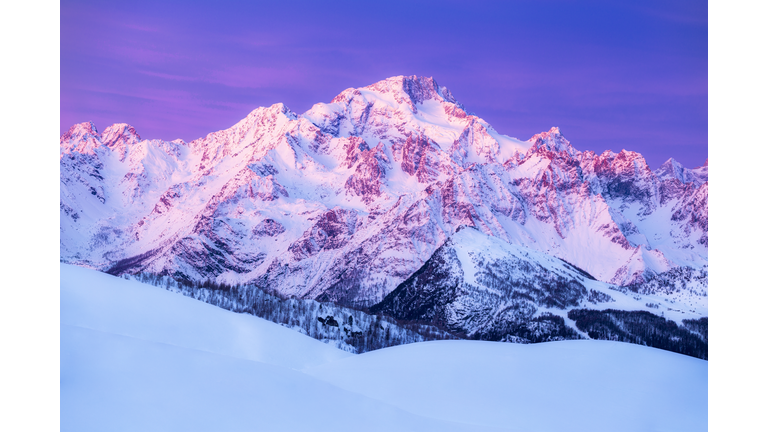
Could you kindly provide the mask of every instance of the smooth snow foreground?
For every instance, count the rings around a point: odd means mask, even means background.
[[[636,345],[601,341],[572,341],[527,345],[466,341],[440,341],[399,346],[354,356],[260,318],[237,314],[148,285],[73,266],[61,265],[61,431],[166,431],[173,430],[196,431],[490,431],[503,430],[536,431],[707,431],[707,361]]]

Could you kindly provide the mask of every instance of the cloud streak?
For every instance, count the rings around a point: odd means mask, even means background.
[[[193,139],[235,123],[254,108],[282,102],[300,113],[318,102],[327,102],[345,88],[364,86],[393,75],[426,75],[449,87],[459,100],[502,132],[523,137],[558,124],[577,148],[599,150],[612,136],[627,148],[644,153],[653,167],[671,156],[692,167],[707,158],[707,4],[650,2],[637,6],[613,2],[528,1],[512,2],[490,1],[470,5],[462,2],[391,2],[385,7],[371,3],[342,1],[323,4],[302,0],[288,4],[227,1],[215,3],[163,1],[126,4],[68,0],[61,2],[61,130],[66,131],[72,123],[95,119],[102,123],[130,122],[146,137]]]

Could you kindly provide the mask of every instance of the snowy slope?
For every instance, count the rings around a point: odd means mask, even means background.
[[[372,430],[454,431],[653,430],[686,431],[707,430],[707,362],[637,345],[592,341],[575,341],[530,345],[459,341],[416,343],[354,356],[258,318],[235,314],[158,288],[67,265],[61,265],[61,427],[62,431],[119,430],[304,430],[333,431]]]
[[[664,319],[645,315],[651,313],[675,322],[663,325],[686,327],[686,320],[700,320],[708,315],[707,286],[686,272],[668,272],[661,275],[677,277],[656,278],[649,282],[623,287],[595,280],[592,276],[566,262],[547,254],[522,246],[507,243],[471,227],[464,227],[448,239],[423,266],[370,310],[404,320],[434,324],[469,338],[488,340],[502,340],[522,343],[597,337],[605,327],[589,329],[598,332],[588,336],[587,331],[598,314],[588,318],[579,312],[585,309],[611,314],[621,310],[633,329],[641,334],[656,333],[656,339],[666,338],[673,343],[656,346],[706,358],[706,339],[683,329],[666,336],[650,328],[663,323]],[[654,344],[646,335],[629,338],[637,344]]]
[[[61,322],[63,326],[88,328],[95,331],[203,351],[225,356],[300,369],[323,362],[336,360],[350,355],[313,339],[304,337],[295,331],[249,315],[232,313],[223,309],[152,286],[135,281],[124,280],[107,274],[79,267],[61,264]],[[282,344],[280,351],[273,349]]]
[[[498,430],[463,425],[410,413],[388,404],[337,387],[300,372],[304,368],[344,358],[351,355],[293,331],[252,316],[237,314],[148,285],[69,265],[61,265],[61,431],[146,430],[226,431],[249,430],[290,431],[301,430],[335,431],[356,430],[364,423],[369,430],[434,430]]]
[[[286,367],[216,354],[205,351],[92,330],[82,327],[61,325],[61,431],[175,431],[357,431],[363,425],[370,431],[494,431],[500,429],[461,424],[411,413],[386,403],[346,390]],[[282,346],[276,343],[272,348],[278,352]]]
[[[640,154],[629,151],[596,153],[577,151],[556,127],[524,141],[501,135],[479,117],[467,113],[450,91],[431,78],[398,76],[362,88],[344,90],[329,103],[318,103],[301,116],[281,104],[256,109],[232,127],[189,142],[142,139],[130,125],[116,124],[99,133],[90,122],[78,124],[61,137],[60,251],[62,261],[118,273],[149,272],[225,282],[256,282],[290,296],[332,301],[346,305],[369,306],[380,301],[418,269],[460,225],[473,225],[488,235],[566,260],[605,282],[626,286],[677,267],[704,268],[708,261],[708,187],[706,167],[688,170],[671,161],[653,173]]]
[[[472,341],[432,341],[379,350],[309,369],[308,373],[341,387],[394,405],[410,412],[463,423],[480,424],[523,431],[707,431],[707,361],[645,347],[608,341],[564,341],[527,345]]]

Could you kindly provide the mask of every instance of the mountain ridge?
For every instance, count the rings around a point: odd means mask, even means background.
[[[358,89],[345,89],[328,104],[318,103],[300,116],[281,104],[258,108],[232,127],[192,141],[143,140],[131,125],[115,124],[99,135],[92,122],[77,124],[61,137],[61,260],[103,270],[116,269],[130,273],[146,272],[229,282],[257,282],[290,296],[331,300],[348,305],[368,306],[380,301],[421,266],[462,225],[474,226],[485,234],[566,260],[606,283],[626,286],[678,267],[702,268],[707,262],[707,214],[708,186],[706,169],[688,170],[673,162],[653,172],[639,153],[577,151],[556,127],[523,141],[503,136],[478,117],[468,113],[449,91],[431,78],[399,76]]]

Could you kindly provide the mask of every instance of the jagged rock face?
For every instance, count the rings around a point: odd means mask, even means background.
[[[257,281],[288,295],[366,306],[377,303],[420,268],[460,225],[472,226],[493,237],[567,260],[603,281],[622,285],[641,282],[645,276],[679,266],[699,268],[707,263],[707,167],[687,171],[671,161],[654,174],[637,152],[578,152],[556,128],[523,141],[501,135],[481,119],[466,112],[449,91],[430,78],[394,77],[361,89],[347,89],[327,104],[318,104],[300,116],[281,104],[255,110],[234,126],[188,143],[181,141],[142,140],[133,128],[124,124],[113,125],[100,134],[90,122],[77,125],[61,137],[61,260],[102,269],[184,275],[188,279],[213,279],[228,283]]]
[[[708,181],[708,161],[706,161],[704,165],[693,169],[689,169],[684,167],[674,159],[670,158],[659,169],[654,172],[660,180],[675,179],[684,184],[691,183],[697,187]]]
[[[535,320],[533,315],[552,310],[561,312],[588,302],[590,293],[584,285],[590,276],[550,256],[521,247],[515,247],[471,228],[464,228],[447,240],[420,269],[377,304],[370,308],[372,312],[381,313],[403,320],[431,323],[467,337],[500,340],[512,338],[519,342],[578,338],[577,332],[566,327],[562,319]],[[592,299],[598,298],[603,302],[613,302],[611,296],[605,293],[607,286],[600,286],[601,291],[591,290]],[[531,337],[531,326],[548,326],[547,334]]]
[[[704,182],[699,188],[689,188],[681,194],[682,198],[673,209],[672,221],[676,223],[687,237],[695,239],[694,233],[701,235],[696,242],[708,248],[708,182]]]
[[[355,166],[354,173],[349,177],[345,183],[345,187],[349,194],[361,197],[362,201],[369,204],[376,200],[381,194],[381,190],[386,179],[386,171],[389,160],[386,155],[382,143],[379,143],[376,147],[362,151]]]
[[[310,229],[305,232],[303,236],[289,247],[289,251],[293,254],[293,258],[299,261],[317,254],[321,251],[338,249],[344,246],[354,234],[357,223],[357,212],[351,210],[335,209],[327,212],[320,216],[315,224]]]
[[[439,155],[440,149],[435,143],[430,141],[427,137],[421,136],[414,136],[410,133],[401,148],[401,170],[411,176],[415,176],[419,183],[432,183],[439,175],[440,164]]]
[[[588,154],[583,157],[582,164],[590,179],[593,190],[601,194],[606,200],[619,200],[623,202],[640,204],[644,215],[648,215],[656,210],[658,181],[641,155],[630,151],[623,150],[618,154],[608,151],[598,156]]]
[[[132,126],[125,124],[115,124],[106,129],[101,136],[102,143],[116,153],[120,161],[124,161],[128,149],[141,142],[141,138]]]
[[[95,126],[92,122],[84,122],[71,127],[70,130],[60,137],[60,159],[67,155],[74,153],[85,155],[94,155],[96,150],[103,144],[100,136]]]
[[[429,322],[457,331],[465,330],[460,325],[452,320],[451,307],[458,300],[460,296],[467,295],[467,291],[463,290],[464,276],[460,263],[455,251],[449,241],[438,249],[425,264],[379,303],[371,308],[371,312],[384,314],[399,319]]]
[[[282,233],[285,232],[285,227],[281,224],[271,219],[263,219],[253,230],[253,235],[257,237],[273,237]]]

